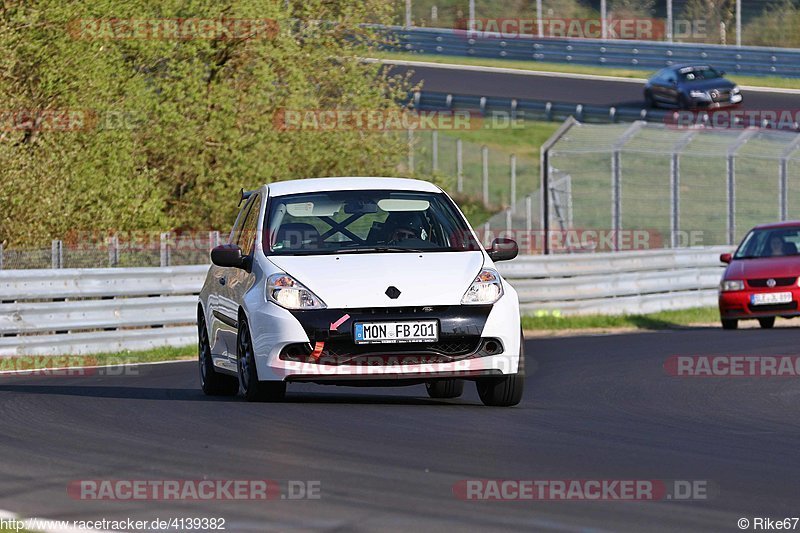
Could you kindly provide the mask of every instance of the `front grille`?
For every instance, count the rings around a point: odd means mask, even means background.
[[[752,279],[747,280],[748,286],[753,287],[768,287],[768,280],[773,279],[775,283],[774,287],[781,287],[794,285],[798,277],[781,277],[779,278],[772,278]]]
[[[300,343],[288,345],[281,351],[280,359],[334,365],[344,364],[367,365],[445,363],[467,358],[498,354],[504,352],[500,339],[471,337],[427,343],[361,344],[355,344],[348,340],[336,340],[325,342],[318,359],[314,359],[311,355],[313,348],[309,343]]]
[[[760,305],[748,305],[748,309],[752,312],[757,313],[761,312],[782,311],[793,311],[797,310],[797,302],[791,302],[787,303],[776,304]]]

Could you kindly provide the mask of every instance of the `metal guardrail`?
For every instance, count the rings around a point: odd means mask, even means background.
[[[731,247],[675,249],[651,251],[622,252],[540,256],[520,256],[517,260],[497,265],[500,272],[518,291],[521,310],[525,313],[540,311],[557,311],[565,315],[596,314],[634,314],[712,305],[716,304],[718,284],[723,270],[719,258],[720,253],[731,251]]]
[[[0,270],[0,356],[58,354],[82,354],[146,349],[164,345],[183,346],[196,342],[196,315],[197,297],[208,269],[207,265],[159,268],[129,268],[34,270]]]
[[[650,109],[642,107],[623,107],[590,105],[504,97],[491,97],[429,91],[418,91],[411,95],[415,108],[422,110],[475,110],[486,114],[497,113],[506,114],[514,118],[553,121],[562,121],[569,117],[573,117],[582,123],[606,123],[629,122],[644,120],[664,122],[677,112],[673,110]],[[708,113],[701,113],[696,120],[701,123],[709,121]]]
[[[208,267],[199,265],[168,268],[23,270],[0,272],[0,356],[85,354],[145,349],[164,345],[183,346],[196,343],[196,313],[197,297]],[[605,314],[642,313],[715,304],[716,290],[722,270],[717,256],[730,247],[713,248],[582,254],[566,256],[521,256],[513,261],[499,264],[500,271],[518,291],[522,312],[559,311],[563,314]]]
[[[507,59],[617,67],[649,69],[658,69],[675,64],[703,61],[731,73],[760,76],[800,77],[800,49],[757,47],[742,47],[719,45],[620,40],[578,39],[522,37],[505,38],[501,35],[481,32],[473,33],[462,30],[435,28],[415,28],[391,27],[387,31],[396,39],[398,45],[393,50],[430,54]]]

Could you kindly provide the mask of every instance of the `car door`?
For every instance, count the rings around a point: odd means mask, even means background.
[[[240,230],[234,237],[233,243],[241,248],[243,256],[247,256],[252,259],[254,254],[261,209],[261,197],[260,193],[254,193],[250,199],[250,208],[246,214]],[[231,307],[228,311],[236,324],[235,332],[238,332],[238,310],[243,301],[245,294],[252,286],[255,281],[255,277],[251,270],[246,270],[234,267],[228,275],[226,286]],[[235,362],[236,354],[235,345],[236,339],[232,338],[234,349],[229,350],[229,361]]]
[[[209,297],[209,306],[211,311],[212,354],[222,356],[223,360],[230,358],[232,352],[234,359],[236,354],[236,346],[238,303],[235,299],[235,295],[230,285],[231,281],[235,280],[239,268],[214,266],[211,275],[215,289],[213,297]],[[251,208],[254,203],[256,195],[252,195],[240,210],[228,239],[228,243],[237,243],[240,237],[244,223]]]

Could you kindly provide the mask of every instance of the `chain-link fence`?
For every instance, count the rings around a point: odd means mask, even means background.
[[[25,249],[5,249],[0,243],[0,269],[35,269],[133,267],[149,267],[206,264],[210,262],[209,253],[212,248],[221,243],[220,231],[200,231],[198,232],[133,232],[113,235],[84,232],[51,241],[51,248]]]
[[[512,34],[518,33],[542,37],[627,39],[718,44],[793,47],[800,47],[800,36],[796,31],[800,16],[800,1],[747,0],[738,2],[729,0],[658,0],[651,2],[566,0],[395,0],[395,24],[409,27],[456,28],[472,28]]]
[[[735,245],[754,225],[800,218],[800,137],[797,133],[753,128],[739,129],[682,128],[643,122],[630,124],[590,125],[569,120],[542,152],[544,189],[549,192],[544,201],[536,194],[532,199],[539,202],[539,220],[534,229],[541,228],[548,237],[542,244],[553,252],[724,245]],[[509,219],[510,211],[490,219],[488,229],[518,229],[524,226]]]
[[[518,199],[536,190],[539,185],[539,167],[538,154],[533,150],[517,151],[503,147],[500,139],[486,138],[491,143],[476,142],[459,137],[456,132],[418,130],[407,133],[409,144],[408,158],[400,166],[400,173],[412,175],[423,178],[429,176],[441,179],[447,190],[459,197],[467,197],[478,201],[491,210],[506,209],[516,204]]]

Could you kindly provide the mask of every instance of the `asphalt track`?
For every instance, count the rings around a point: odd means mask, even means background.
[[[414,66],[391,66],[392,72],[401,73],[413,70],[412,83],[422,82],[422,89],[426,91],[453,93],[491,97],[509,97],[545,101],[591,105],[641,108],[645,106],[643,94],[644,83],[535,75],[476,71]],[[800,111],[800,94],[787,94],[756,91],[743,89],[744,100],[740,108],[744,110]],[[732,75],[731,79],[735,81],[736,77]]]
[[[738,518],[799,516],[800,379],[794,378],[680,378],[668,376],[661,366],[669,355],[754,354],[797,354],[798,329],[723,331],[712,327],[663,332],[527,340],[528,368],[537,368],[529,377],[524,401],[516,408],[482,407],[471,383],[460,400],[429,400],[423,387],[371,389],[293,385],[284,404],[251,404],[239,399],[207,399],[199,390],[194,362],[141,366],[136,376],[40,377],[0,376],[0,500],[4,508],[23,515],[67,519],[147,519],[185,516],[226,517],[228,531],[521,531],[737,531]],[[452,487],[457,481],[476,478],[547,479],[668,479],[706,480],[713,489],[708,500],[687,502],[670,501],[474,502],[454,498]],[[85,501],[68,498],[66,484],[77,479],[206,479],[320,480],[320,500],[178,502],[160,501]]]

